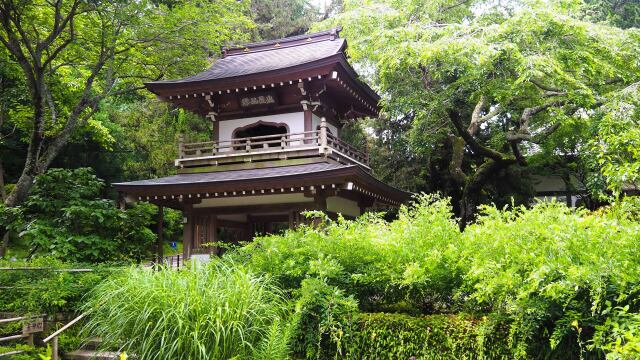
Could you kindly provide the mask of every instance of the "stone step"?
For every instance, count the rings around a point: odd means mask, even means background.
[[[98,337],[93,337],[88,339],[87,339],[85,343],[81,346],[80,350],[98,350],[102,342],[102,339]]]
[[[121,353],[117,352],[108,351],[108,352],[89,350],[78,350],[66,353],[62,356],[63,359],[72,360],[108,360],[119,359]]]

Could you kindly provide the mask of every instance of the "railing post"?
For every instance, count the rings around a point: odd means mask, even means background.
[[[252,140],[248,139],[246,141],[246,151],[249,152],[251,151],[251,141]]]
[[[57,336],[52,339],[52,354],[51,359],[54,360],[58,360],[58,338]]]
[[[285,136],[281,136],[281,148],[284,149],[285,149],[286,145],[285,138]]]
[[[178,149],[179,153],[178,155],[180,159],[184,158],[184,143],[185,137],[183,133],[180,133],[178,137]]]
[[[325,152],[328,145],[327,132],[327,124],[326,119],[325,117],[321,117],[320,126],[320,147],[321,152]]]

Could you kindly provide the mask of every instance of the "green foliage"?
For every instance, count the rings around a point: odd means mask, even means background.
[[[636,1],[620,0],[585,0],[584,12],[586,17],[595,21],[606,21],[606,22],[622,28],[640,27],[640,3]]]
[[[324,278],[328,284],[339,288],[356,297],[362,309],[367,310],[404,302],[410,303],[415,308],[422,308],[426,311],[445,310],[450,309],[452,290],[460,281],[455,262],[455,243],[459,235],[456,224],[452,219],[448,202],[432,196],[423,196],[421,206],[400,211],[398,220],[388,224],[377,215],[368,214],[354,221],[340,220],[328,223],[322,228],[302,227],[279,236],[269,236],[258,239],[238,252],[240,258],[244,258],[246,253],[250,254],[249,268],[273,275],[285,289],[297,289],[306,277]]]
[[[271,40],[291,36],[304,34],[314,22],[320,20],[321,13],[312,1],[306,0],[251,0],[251,9],[252,17],[256,25],[254,32],[257,38],[263,40]]]
[[[96,285],[111,272],[108,268],[94,267],[92,272],[73,273],[56,270],[85,267],[81,264],[63,263],[56,259],[43,257],[29,262],[0,261],[0,267],[13,268],[36,268],[32,270],[0,270],[0,285],[3,289],[0,293],[0,311],[7,312],[41,314],[70,313],[78,311],[83,297]]]
[[[81,333],[81,329],[82,323],[76,323],[71,327],[67,329],[60,334],[58,338],[58,344],[60,353],[66,353],[80,349],[86,340]]]
[[[353,319],[357,312],[357,303],[353,297],[344,295],[343,291],[327,284],[324,279],[309,278],[302,281],[301,287],[297,292],[297,299],[293,321],[291,347],[292,351],[296,356],[308,359],[333,358],[342,358],[345,354],[343,342],[352,335],[351,327]]]
[[[598,163],[602,168],[602,172],[607,178],[610,187],[618,193],[628,187],[632,188],[640,183],[640,98],[639,83],[637,83],[618,96],[605,105],[606,111],[596,112],[596,135],[591,142],[592,152],[596,154]],[[640,33],[637,39],[640,40]]]
[[[38,351],[35,347],[24,344],[17,344],[13,346],[0,346],[0,354],[1,354],[13,351],[24,351],[23,353],[12,355],[9,359],[16,360],[28,360],[39,359],[42,353]]]
[[[126,157],[118,148],[118,142],[128,143],[130,137],[118,138],[112,125],[104,119],[111,99],[120,105],[140,102],[151,95],[137,93],[145,82],[167,78],[180,78],[204,70],[212,57],[217,56],[222,45],[228,42],[249,40],[248,31],[253,25],[248,16],[249,1],[225,0],[214,1],[184,0],[167,4],[163,1],[97,1],[67,0],[54,3],[44,0],[8,1],[2,6],[6,21],[0,23],[0,62],[3,82],[0,88],[0,117],[4,123],[2,134],[2,157],[11,159],[8,178],[17,185],[6,201],[11,206],[21,204],[28,192],[34,176],[41,174],[56,160],[70,142],[79,143],[78,147],[94,144],[93,152],[103,153],[107,150],[115,150],[113,157]],[[87,162],[112,171],[102,160],[111,156],[87,156],[85,152],[75,153],[69,149],[67,154],[74,166],[88,166]],[[147,165],[164,169],[154,160]],[[9,73],[5,89],[4,72]],[[139,160],[133,153],[132,162]]]
[[[248,268],[272,275],[284,289],[296,296],[304,296],[313,314],[326,314],[317,318],[305,316],[304,329],[319,328],[318,322],[347,316],[323,313],[329,306],[309,294],[339,295],[338,299],[355,297],[361,311],[405,312],[412,315],[467,312],[477,318],[485,316],[499,320],[493,330],[483,324],[478,344],[482,343],[482,351],[502,351],[501,338],[508,337],[510,357],[521,358],[535,357],[562,358],[566,355],[592,357],[620,353],[622,357],[633,358],[637,349],[640,278],[640,229],[638,200],[631,198],[598,212],[570,209],[560,203],[545,203],[529,208],[498,209],[492,206],[484,206],[477,223],[461,233],[457,230],[448,201],[431,196],[422,196],[412,209],[402,209],[398,219],[389,223],[377,216],[369,215],[354,221],[337,220],[320,227],[304,227],[279,235],[263,237],[230,255],[245,262]],[[298,332],[296,350],[316,358],[318,346],[330,349],[330,345],[322,345],[329,337],[326,332]],[[342,329],[341,346],[358,332],[347,321]]]
[[[488,320],[479,320],[463,315],[434,315],[415,317],[399,314],[371,313],[363,313],[356,318],[357,330],[353,332],[353,337],[348,340],[346,346],[346,358],[355,359],[408,359],[412,357],[420,359],[509,359],[509,349],[504,329],[493,329],[488,334],[483,331],[488,324]]]
[[[521,194],[526,200],[527,187],[516,184],[503,193],[506,179],[519,177],[495,170],[482,179],[475,176],[488,158],[511,166],[525,166],[532,157],[562,158],[544,166],[562,164],[563,169],[584,177],[594,191],[604,190],[596,185],[601,166],[580,164],[595,156],[587,150],[590,139],[600,146],[601,140],[593,130],[601,117],[613,117],[619,126],[604,124],[603,135],[608,133],[620,135],[618,144],[612,141],[606,150],[617,148],[613,161],[626,177],[637,176],[636,166],[617,165],[619,157],[634,159],[637,117],[634,110],[618,111],[619,106],[606,106],[626,92],[637,92],[640,70],[636,60],[640,55],[637,29],[623,29],[585,17],[585,5],[580,1],[511,1],[507,2],[438,0],[427,3],[413,0],[345,0],[343,13],[316,26],[321,29],[339,24],[344,25],[344,35],[349,41],[349,54],[354,62],[361,64],[369,78],[383,95],[383,121],[375,122],[378,145],[383,149],[372,153],[381,157],[373,161],[385,179],[430,191],[441,191],[457,200],[465,196],[478,198],[485,203],[500,203],[512,193]],[[466,149],[460,165],[454,160],[452,136],[460,137],[464,131]],[[593,1],[590,3],[609,3],[612,8],[639,8],[625,2]],[[418,180],[406,180],[409,169]],[[421,185],[418,181],[426,177],[428,184]],[[566,163],[581,165],[576,170]],[[478,127],[469,126],[473,119]]]
[[[210,121],[198,115],[193,114],[180,109],[174,109],[172,105],[149,98],[125,103],[119,100],[104,101],[101,105],[101,110],[95,117],[108,128],[115,141],[108,154],[107,160],[115,166],[121,173],[110,172],[111,179],[117,180],[128,179],[138,179],[163,176],[175,173],[173,162],[177,157],[179,134],[185,134],[187,141],[207,141],[211,139]]]
[[[0,224],[14,227],[18,224],[24,224],[20,236],[27,241],[32,248],[43,254],[74,262],[101,262],[121,260],[141,260],[148,257],[148,253],[156,235],[148,228],[157,209],[153,206],[142,203],[123,211],[117,208],[113,201],[99,198],[104,183],[94,175],[90,169],[82,168],[73,170],[52,169],[37,178],[31,194],[19,211],[12,208],[11,214],[21,211],[22,219],[16,220],[7,215],[0,215]],[[0,214],[9,214],[8,208]]]
[[[211,263],[203,264],[179,271],[154,271],[150,269],[133,268],[113,276],[93,289],[89,298],[83,309],[90,312],[90,318],[84,330],[86,335],[102,337],[105,348],[120,348],[143,359],[159,358],[164,359],[228,359],[232,358],[285,359],[288,352],[288,316],[284,299],[279,291],[266,279],[232,264]]]
[[[491,207],[485,207],[483,216],[463,234],[464,247],[461,258],[466,265],[465,285],[459,290],[459,296],[465,295],[469,307],[507,315],[514,321],[511,327],[516,355],[523,356],[527,353],[554,351],[560,353],[585,346],[594,332],[599,336],[596,328],[612,320],[610,313],[617,307],[630,306],[633,313],[638,311],[637,297],[640,275],[640,257],[638,253],[640,223],[614,208],[602,214],[595,214],[580,210],[572,210],[556,203],[538,205],[528,210],[522,208],[500,211]],[[549,339],[544,339],[542,348],[534,348],[540,341],[548,333]],[[633,328],[635,324],[631,316],[627,325]],[[575,320],[584,331],[576,332]],[[598,344],[590,349],[598,349]]]

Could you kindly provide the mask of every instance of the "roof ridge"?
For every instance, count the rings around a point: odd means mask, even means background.
[[[323,41],[332,41],[339,38],[339,32],[343,29],[341,27],[334,28],[319,32],[308,34],[297,35],[283,38],[243,44],[226,46],[222,46],[222,58],[229,56],[245,54],[245,53],[270,50],[275,50],[281,48],[301,45]]]

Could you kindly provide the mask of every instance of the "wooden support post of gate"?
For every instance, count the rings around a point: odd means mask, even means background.
[[[157,233],[156,254],[157,258],[156,259],[156,264],[162,264],[164,256],[163,251],[163,247],[164,243],[163,238],[164,218],[163,213],[163,206],[158,206],[158,212],[156,221],[157,223]]]

